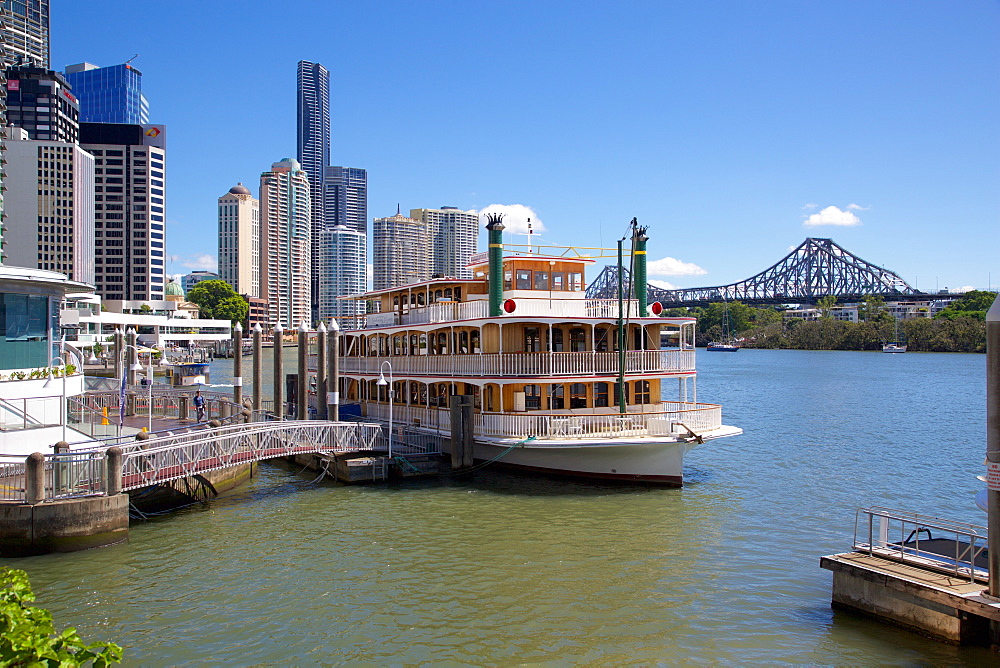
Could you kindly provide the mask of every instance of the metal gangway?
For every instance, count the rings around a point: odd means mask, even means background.
[[[22,462],[6,461],[0,465],[0,502],[35,503],[107,494],[139,489],[234,466],[303,454],[345,455],[355,453],[388,453],[388,442],[380,425],[371,423],[309,420],[254,422],[188,430],[179,434],[166,433],[113,446],[46,454],[35,453]],[[397,442],[393,448],[393,455],[415,454],[420,446],[414,446],[406,453]]]

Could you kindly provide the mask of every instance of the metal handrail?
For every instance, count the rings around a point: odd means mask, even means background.
[[[984,559],[987,546],[987,528],[978,525],[877,506],[859,509],[856,513],[853,549],[869,555],[904,562],[967,579],[971,582],[988,578],[988,569],[984,564],[976,565],[977,559]]]

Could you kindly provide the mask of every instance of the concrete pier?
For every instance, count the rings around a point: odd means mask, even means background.
[[[957,577],[859,552],[851,552],[821,557],[820,567],[833,572],[832,607],[858,613],[953,644],[990,645],[990,622],[1000,622],[1000,601],[985,595],[986,582]]]

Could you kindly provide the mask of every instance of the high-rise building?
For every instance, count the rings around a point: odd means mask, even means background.
[[[329,72],[323,65],[302,60],[298,62],[297,79],[297,160],[308,177],[311,190],[312,222],[318,226],[326,224],[323,201],[324,193],[323,188],[324,168],[330,163],[330,145]]]
[[[367,173],[365,169],[336,166],[329,166],[324,168],[324,220],[326,225],[342,225],[367,235]]]
[[[378,290],[401,286],[429,279],[431,274],[429,226],[426,222],[404,216],[397,212],[396,216],[374,219],[373,224],[373,289]]]
[[[166,128],[162,125],[82,123],[80,127],[80,146],[94,156],[95,260],[95,282],[97,293],[107,300],[163,300],[165,284],[165,162]]]
[[[90,63],[81,63],[65,67],[64,75],[79,103],[79,122],[145,124],[149,122],[148,103],[141,90],[142,73],[128,63],[105,67],[100,67]]]
[[[185,294],[189,293],[192,288],[202,281],[213,280],[218,280],[221,278],[218,273],[205,270],[197,270],[182,276],[182,286]]]
[[[7,124],[27,130],[31,139],[78,143],[79,104],[66,79],[60,73],[31,65],[16,65],[6,69],[6,118]]]
[[[76,144],[44,140],[31,140],[25,130],[9,126],[6,130],[6,181],[5,216],[7,223],[5,256],[13,265],[54,271],[67,275],[71,280],[94,283],[94,157]]]
[[[311,261],[314,268],[319,266],[320,242],[319,233],[329,222],[326,215],[324,182],[325,170],[329,164],[330,150],[329,71],[320,64],[302,60],[297,65],[297,159],[308,177],[310,186],[312,237],[311,242],[312,254]],[[310,301],[312,313],[311,321],[319,318],[319,276],[314,272],[310,279]]]
[[[318,237],[322,250],[318,257],[319,264],[315,272],[319,277],[319,319],[325,321],[335,317],[341,327],[346,329],[359,327],[358,316],[364,314],[365,302],[339,299],[339,297],[362,294],[366,291],[367,276],[366,255],[366,239],[364,234],[343,225],[337,225],[323,230]]]
[[[442,207],[438,209],[410,209],[410,217],[427,222],[431,239],[431,274],[467,279],[472,277],[471,272],[467,267],[472,255],[476,252],[479,218],[478,213],[461,210],[455,207]]]
[[[232,286],[237,293],[250,297],[260,297],[260,262],[261,246],[259,201],[253,197],[251,191],[240,182],[218,200],[219,243],[218,248],[218,268],[220,277]]]
[[[7,126],[6,109],[7,82],[6,77],[6,68],[16,64],[33,64],[41,68],[49,68],[49,0],[3,0],[0,4],[0,128]],[[3,163],[3,138],[0,132],[0,263],[4,262],[3,240],[4,236],[3,193],[4,168]]]
[[[49,22],[49,0],[3,0],[0,4],[0,31],[4,44],[4,66],[19,63],[32,63],[41,68],[48,68],[50,55]]]
[[[285,328],[298,327],[301,322],[311,323],[311,248],[312,244],[310,184],[308,178],[298,162],[288,158],[272,164],[271,171],[262,173],[260,189],[260,217],[262,229],[261,278],[261,296],[268,300],[271,311],[271,323],[281,323]]]

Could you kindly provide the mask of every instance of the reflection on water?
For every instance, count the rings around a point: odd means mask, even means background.
[[[395,485],[349,487],[314,481],[315,474],[281,464],[264,465],[252,483],[208,505],[133,525],[129,544],[82,553],[6,561],[28,569],[39,597],[62,625],[76,625],[85,637],[114,639],[127,647],[127,662],[149,665],[447,662],[458,664],[567,663],[983,663],[989,652],[949,647],[894,628],[830,611],[830,575],[818,567],[819,556],[848,548],[856,506],[879,504],[982,523],[986,518],[972,505],[985,442],[983,356],[840,353],[745,350],[728,356],[700,355],[699,400],[722,402],[726,422],[744,427],[745,436],[698,447],[688,455],[685,489],[633,488],[513,475],[489,468],[470,477],[444,477]]]

